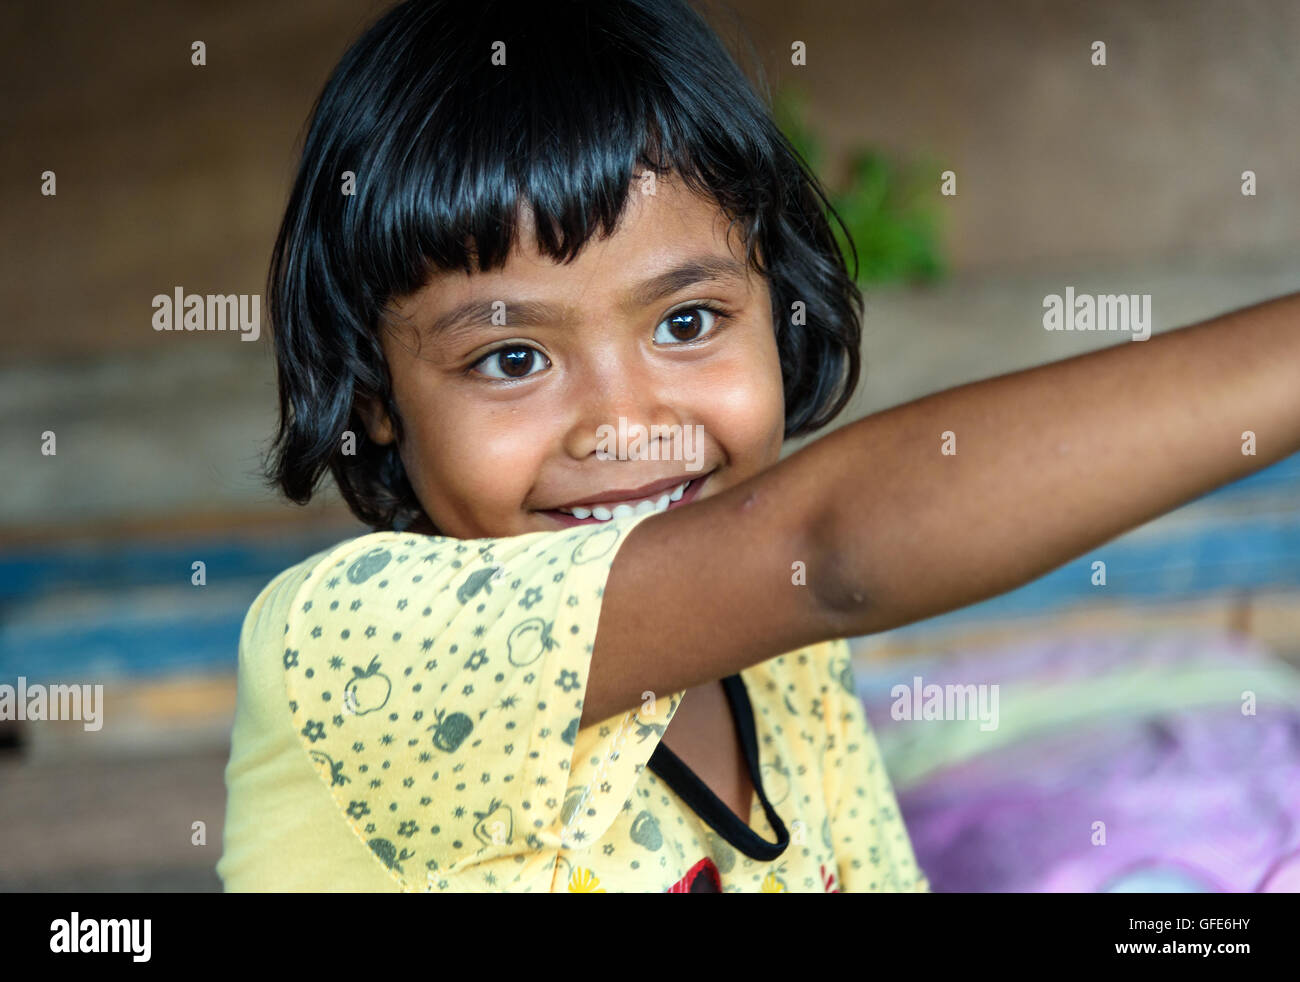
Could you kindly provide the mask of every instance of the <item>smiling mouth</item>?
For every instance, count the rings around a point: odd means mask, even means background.
[[[565,509],[548,509],[539,511],[566,525],[599,523],[626,517],[663,512],[688,503],[697,496],[700,488],[710,474],[705,474],[654,495],[625,501],[596,504],[589,507],[575,506]]]

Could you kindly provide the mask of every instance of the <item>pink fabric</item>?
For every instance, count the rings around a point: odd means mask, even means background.
[[[897,789],[900,806],[920,863],[936,892],[1075,892],[1130,891],[1205,892],[1300,891],[1300,707],[1260,694],[1258,716],[1242,715],[1236,691],[1217,706],[1126,717],[1120,715],[1027,735],[1010,745],[930,774],[916,786]],[[1170,683],[1191,664],[1242,664],[1270,656],[1239,643],[1198,640],[1189,655],[1188,638],[1153,643],[1072,641],[927,663],[925,683],[1000,681],[1004,685],[1042,685],[1054,700],[1068,692],[1068,679],[1084,672],[1093,677],[1140,662],[1168,665]],[[878,732],[909,723],[890,720],[887,696],[867,699],[867,712]],[[1093,845],[1095,822],[1105,823],[1105,845]],[[897,666],[890,672],[894,682],[905,680]]]

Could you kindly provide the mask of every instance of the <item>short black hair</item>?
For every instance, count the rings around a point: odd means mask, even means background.
[[[531,204],[539,252],[560,263],[574,259],[594,232],[612,235],[638,173],[674,174],[694,192],[710,195],[744,236],[749,266],[768,281],[783,377],[786,439],[818,430],[840,413],[858,383],[863,299],[847,266],[827,219],[832,215],[852,242],[817,178],[773,121],[769,106],[701,14],[684,0],[409,0],[384,13],[348,48],[313,107],[300,162],[270,264],[267,305],[277,355],[280,409],[278,433],[267,455],[266,475],[290,500],[306,504],[329,469],[354,515],[378,531],[430,524],[402,466],[397,445],[371,442],[357,407],[362,399],[386,410],[401,441],[402,427],[380,341],[384,312],[394,300],[411,295],[439,270],[490,271],[504,266],[514,244],[518,208]],[[345,432],[355,435],[355,453],[342,453]],[[342,193],[347,171],[354,173],[355,194]],[[790,316],[795,302],[803,302],[803,318]],[[507,64],[493,64],[502,42]]]

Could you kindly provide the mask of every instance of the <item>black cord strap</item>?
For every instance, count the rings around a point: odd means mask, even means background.
[[[722,680],[753,784],[767,818],[777,837],[776,842],[768,842],[750,828],[747,819],[741,819],[661,740],[648,761],[649,769],[661,779],[706,823],[736,849],[753,859],[767,861],[778,858],[790,843],[787,829],[766,796],[761,780],[759,755],[753,711],[744,681],[738,673]]]

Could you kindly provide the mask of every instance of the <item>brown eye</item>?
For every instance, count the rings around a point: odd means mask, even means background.
[[[708,307],[696,306],[682,309],[671,314],[660,324],[654,339],[657,343],[670,344],[674,342],[689,342],[697,340],[711,332],[722,315]],[[663,328],[668,329],[665,337]]]
[[[669,330],[678,340],[692,340],[697,332],[701,329],[697,312],[687,312],[674,315],[668,320]]]
[[[511,346],[491,352],[480,361],[476,367],[481,368],[483,374],[495,379],[515,379],[524,378],[535,373],[531,370],[546,359],[539,352],[532,348],[521,346]]]

